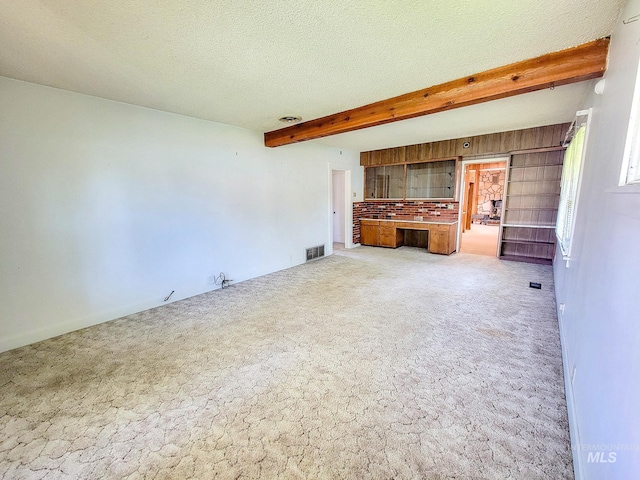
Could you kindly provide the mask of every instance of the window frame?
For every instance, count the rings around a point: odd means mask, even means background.
[[[440,160],[437,162],[421,162],[409,163],[405,165],[405,174],[404,197],[408,201],[419,200],[440,199],[453,200],[455,199],[456,177],[456,159],[449,159],[447,160]],[[450,175],[451,181],[451,185],[442,187],[434,187],[430,185],[426,187],[422,187],[429,190],[437,188],[448,188],[451,192],[451,196],[437,197],[439,196],[428,196],[424,197],[416,196],[409,196],[408,194],[410,177],[410,171],[412,166],[423,165],[430,165],[432,166],[437,163],[441,163],[444,168],[451,162],[453,162],[453,172],[446,171],[442,172],[429,172],[429,175]]]
[[[640,61],[637,69],[633,96],[625,143],[622,166],[620,174],[619,186],[640,185]]]
[[[591,119],[593,108],[576,112],[576,123],[578,118],[586,117],[586,120],[576,129],[576,133],[565,153],[565,159],[563,163],[563,168],[561,180],[561,190],[555,231],[557,240],[560,247],[563,259],[569,262],[572,248],[572,242],[574,234],[579,203],[582,178],[584,167],[585,154],[587,150]],[[575,161],[576,164],[573,172],[568,172],[567,154],[579,130],[584,127],[582,146],[576,153],[578,157]],[[566,173],[574,175],[576,178],[566,178]],[[572,189],[567,192],[567,188]]]
[[[364,182],[364,200],[381,201],[396,201],[403,200],[406,193],[406,165],[396,163],[392,164],[374,165],[365,167]],[[386,169],[392,167],[396,167],[400,166],[403,167],[402,191],[403,195],[398,197],[394,196],[390,196],[378,198],[372,197],[367,197],[368,187],[373,186],[376,191],[378,178],[376,177],[387,176],[386,183],[387,196],[391,190],[391,175],[386,173]],[[375,172],[376,179],[370,186],[367,181],[368,179],[367,173],[375,169],[382,169],[382,172]]]
[[[461,157],[446,157],[442,158],[407,162],[400,162],[384,164],[368,165],[364,166],[364,201],[446,201],[453,202],[457,201],[458,189],[457,191]],[[453,183],[451,187],[452,192],[452,196],[448,197],[407,197],[407,170],[409,165],[424,164],[430,164],[438,162],[448,162],[454,161]],[[403,166],[404,174],[402,190],[402,197],[374,198],[367,196],[367,183],[368,173],[373,169],[383,167],[391,167],[394,166]]]

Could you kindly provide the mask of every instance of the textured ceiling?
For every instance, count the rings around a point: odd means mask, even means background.
[[[408,2],[404,0],[320,1],[144,0],[0,0],[0,75],[138,105],[244,127],[262,132],[282,127],[277,118],[290,113],[308,120],[423,88],[491,68],[574,46],[610,34],[625,0],[441,0]],[[438,114],[428,117],[323,139],[322,143],[360,150],[433,140],[437,136],[455,136],[492,131],[567,120],[585,94],[587,87],[570,86]],[[507,115],[494,105],[504,105]]]

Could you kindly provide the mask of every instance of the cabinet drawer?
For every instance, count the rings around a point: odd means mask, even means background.
[[[396,239],[395,235],[380,235],[380,241],[379,245],[381,246],[390,247],[396,247]]]
[[[400,228],[415,230],[430,230],[431,225],[426,223],[405,221],[406,222],[397,222],[397,227]]]
[[[382,223],[381,222],[379,227],[380,235],[393,235],[395,232],[396,228],[394,224]]]
[[[386,235],[380,234],[379,241],[380,239],[380,246],[390,247],[395,248],[403,244],[403,236],[401,231],[398,230],[392,234]]]
[[[360,222],[361,226],[366,226],[364,225],[371,226],[379,226],[380,222],[378,220],[368,219],[361,219]]]

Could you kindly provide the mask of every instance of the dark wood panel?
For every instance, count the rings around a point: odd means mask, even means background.
[[[362,152],[360,156],[360,165],[365,166],[372,166],[406,162],[410,163],[441,159],[449,157],[462,157],[492,154],[508,154],[515,151],[550,148],[559,148],[570,125],[569,123],[560,124],[484,135],[405,146],[388,149]],[[470,143],[469,148],[464,148],[465,141]]]

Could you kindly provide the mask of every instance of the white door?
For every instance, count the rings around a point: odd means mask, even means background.
[[[345,171],[333,171],[332,180],[332,204],[333,226],[333,242],[340,243],[345,243]]]

